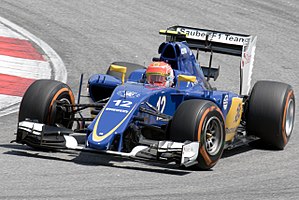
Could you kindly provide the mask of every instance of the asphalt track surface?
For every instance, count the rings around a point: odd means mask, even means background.
[[[69,84],[77,93],[80,73],[85,72],[86,79],[90,74],[104,72],[109,63],[119,60],[148,65],[152,57],[157,56],[157,47],[165,39],[157,34],[159,30],[175,24],[227,31],[253,34],[258,36],[253,82],[260,79],[275,80],[289,83],[294,87],[295,95],[299,95],[298,67],[299,43],[299,2],[295,0],[287,1],[279,0],[263,2],[257,0],[249,1],[242,0],[202,1],[122,1],[87,1],[71,0],[63,1],[31,0],[21,1],[1,0],[0,15],[23,27],[50,45],[61,57],[67,67]],[[76,152],[55,153],[34,151],[27,147],[8,143],[14,139],[13,133],[16,129],[17,113],[0,118],[0,199],[224,199],[299,199],[299,128],[297,122],[292,137],[284,151],[275,151],[258,144],[255,148],[243,147],[225,153],[223,157],[211,171],[197,171],[179,170],[174,164],[170,165],[136,161],[111,156]],[[227,57],[217,57],[213,63],[221,65],[221,73],[217,87],[225,89],[238,90],[238,61]]]

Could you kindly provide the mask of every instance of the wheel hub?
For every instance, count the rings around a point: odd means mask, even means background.
[[[215,155],[219,152],[223,139],[223,131],[220,120],[216,117],[211,117],[207,122],[204,130],[205,136],[205,146],[208,153],[213,156],[214,155]]]
[[[286,131],[286,135],[289,136],[290,136],[291,133],[293,128],[294,122],[294,108],[295,108],[293,99],[290,99],[288,103],[288,105],[286,113],[286,125],[285,123]]]

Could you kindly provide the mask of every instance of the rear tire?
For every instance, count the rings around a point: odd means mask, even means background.
[[[196,141],[200,141],[200,147],[197,160],[199,162],[193,167],[197,169],[206,170],[214,167],[217,162],[220,158],[223,152],[224,148],[225,138],[225,134],[224,119],[221,110],[212,102],[204,100],[189,100],[182,103],[178,108],[174,115],[170,129],[170,140],[175,142]]]
[[[246,115],[246,125],[248,134],[251,134],[261,138],[262,141],[280,150],[284,149],[290,138],[293,129],[295,117],[295,100],[294,93],[290,85],[284,83],[269,81],[258,81],[254,86],[251,93],[249,98],[248,109]]]
[[[65,84],[61,82],[53,80],[38,80],[32,83],[25,93],[23,97],[20,105],[19,116],[19,122],[29,119],[37,122],[49,125],[53,125],[58,124],[61,126],[68,128],[72,128],[73,123],[70,119],[74,116],[68,112],[64,112],[56,109],[56,101],[62,101],[69,104],[75,104],[74,95],[70,88]]]

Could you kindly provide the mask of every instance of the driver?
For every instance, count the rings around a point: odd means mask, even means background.
[[[161,61],[157,62],[154,62],[149,65],[146,71],[146,79],[148,83],[156,86],[169,87],[170,87],[173,85],[174,75],[173,71],[171,67],[168,63]]]

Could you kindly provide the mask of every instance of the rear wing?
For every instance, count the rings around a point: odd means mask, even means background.
[[[251,78],[256,45],[256,41],[257,37],[249,35],[235,33],[225,32],[203,29],[196,28],[183,26],[174,26],[167,28],[167,30],[160,30],[160,34],[165,35],[167,40],[176,42],[185,41],[188,43],[189,48],[194,50],[215,53],[225,54],[240,57],[240,95],[248,95],[249,91],[251,87]]]

